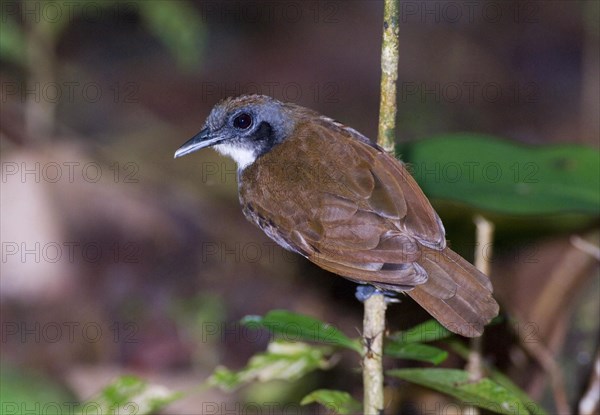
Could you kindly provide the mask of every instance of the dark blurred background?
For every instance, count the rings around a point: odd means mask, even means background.
[[[25,388],[38,388],[38,402],[85,400],[119,374],[133,373],[177,390],[191,390],[205,380],[219,363],[237,369],[253,354],[265,348],[268,337],[248,337],[238,324],[239,318],[281,307],[332,322],[357,337],[363,308],[354,298],[354,284],[326,273],[301,258],[284,252],[244,219],[238,205],[235,164],[209,150],[173,161],[174,150],[199,130],[213,105],[227,96],[256,92],[307,106],[351,126],[375,140],[377,131],[383,3],[378,1],[94,1],[66,2],[1,0],[1,215],[2,262],[1,294],[3,402],[18,401]],[[423,139],[440,133],[473,132],[529,145],[580,144],[599,147],[599,3],[595,1],[402,1],[401,6],[398,99],[398,142]],[[563,226],[559,233],[529,226],[539,218],[506,218],[498,228],[492,276],[504,321],[486,330],[485,356],[553,413],[559,391],[573,408],[586,392],[598,344],[598,265],[581,247],[598,249],[598,222]],[[201,413],[202,402],[295,402],[316,387],[341,388],[360,396],[359,362],[349,357],[329,372],[312,375],[297,384],[252,385],[229,395],[208,389],[176,402],[167,413]],[[475,229],[470,216],[442,201],[435,201],[456,250],[472,260]],[[386,392],[392,401],[389,412],[419,413],[419,403],[444,402],[445,397],[405,384],[390,384]],[[428,318],[408,298],[388,311],[390,330],[404,329]],[[447,365],[461,367],[465,363],[456,358]],[[522,345],[533,338],[534,348]]]

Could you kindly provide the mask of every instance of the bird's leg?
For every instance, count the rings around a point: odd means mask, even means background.
[[[386,303],[397,303],[401,301],[397,296],[397,292],[389,290],[385,290],[371,285],[365,284],[367,285],[358,285],[356,289],[355,296],[359,301],[364,303],[367,299],[374,295],[383,295],[385,299]]]

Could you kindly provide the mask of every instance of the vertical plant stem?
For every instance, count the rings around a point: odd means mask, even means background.
[[[483,216],[478,215],[475,217],[477,248],[475,254],[475,266],[483,273],[489,276],[491,270],[490,266],[491,262],[494,232],[495,228],[493,223],[484,218]]]
[[[395,0],[385,0],[384,10],[383,33],[383,38],[381,56],[381,67],[382,71],[381,84],[379,124],[378,133],[378,142],[387,152],[394,152],[397,107],[396,102],[396,85],[398,74],[398,66],[399,56],[398,47],[399,43],[398,39],[399,29],[398,25],[399,17],[399,1]]]
[[[378,415],[383,412],[384,404],[383,381],[383,341],[385,329],[385,322],[386,300],[382,293],[375,293],[364,302],[363,339],[364,348],[363,365],[364,413],[370,415]],[[382,72],[379,123],[378,134],[378,143],[388,152],[394,152],[396,108],[396,87],[398,63],[398,15],[399,5],[397,0],[385,0],[384,9],[382,50],[381,55],[381,64]]]
[[[475,266],[484,274],[489,275],[491,270],[490,267],[492,253],[494,232],[494,224],[483,217],[484,216],[477,215],[474,220],[476,225],[476,232],[477,248],[475,254]],[[471,338],[471,351],[467,368],[468,368],[470,380],[477,381],[483,377],[482,360],[482,344],[481,337]]]
[[[494,229],[494,224],[481,216],[477,215],[474,220],[476,225],[476,239],[477,241],[475,255],[475,266],[482,272],[488,276],[490,272],[490,262],[492,253]],[[467,366],[467,370],[469,374],[469,380],[474,382],[480,380],[484,375],[483,371],[482,352],[482,337],[475,337],[470,340],[470,351]],[[475,415],[479,414],[479,410],[473,406],[465,408],[464,414]]]
[[[383,381],[383,367],[382,363],[383,351],[383,342],[385,327],[385,321],[386,301],[384,295],[380,293],[375,293],[368,298],[364,303],[363,338],[364,351],[363,358],[364,404],[364,414],[372,415],[376,415],[380,414],[384,406]]]

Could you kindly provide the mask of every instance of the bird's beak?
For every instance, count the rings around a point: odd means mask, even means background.
[[[193,152],[216,144],[223,140],[220,138],[211,138],[209,128],[205,128],[182,145],[175,153],[174,158],[177,158]]]

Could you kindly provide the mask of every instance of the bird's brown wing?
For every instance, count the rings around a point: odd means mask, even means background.
[[[445,246],[444,231],[437,215],[412,178],[401,164],[379,148],[357,139],[349,131],[315,123],[300,123],[293,136],[287,140],[286,145],[277,146],[255,163],[244,170],[242,180],[245,185],[240,195],[247,215],[277,241],[301,253],[321,267],[351,279],[400,290],[409,289],[426,281],[427,275],[417,262],[421,255],[421,245],[436,247]]]

